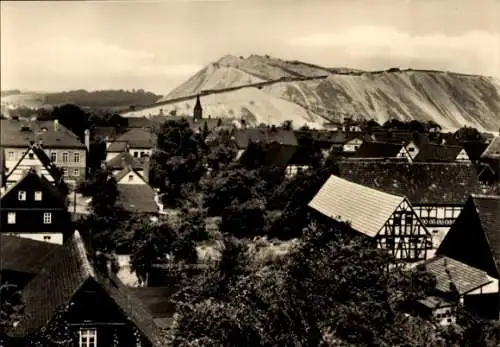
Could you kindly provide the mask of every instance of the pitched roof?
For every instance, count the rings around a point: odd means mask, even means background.
[[[496,136],[490,143],[486,149],[481,156],[481,158],[496,159],[500,159],[500,136]]]
[[[444,293],[452,292],[451,282],[453,284],[460,295],[463,295],[488,284],[493,280],[488,277],[486,272],[470,266],[448,257],[444,256],[437,256],[422,264],[425,269],[436,278],[436,289]]]
[[[147,184],[118,184],[117,186],[119,193],[119,201],[125,210],[134,213],[157,213],[159,210],[159,208],[155,201],[156,194],[153,188]]]
[[[33,240],[26,238],[15,236],[4,235],[0,234],[0,271],[5,270],[27,273],[36,274],[41,270],[47,258],[51,256],[54,251],[58,250],[61,246],[57,244]]]
[[[107,149],[107,152],[123,152],[127,151],[128,143],[123,141],[112,141]]]
[[[85,146],[74,133],[59,123],[55,123],[55,121],[19,121],[8,119],[0,119],[0,145],[6,147],[29,147],[31,141],[37,142],[42,141],[45,148],[74,148],[85,149]]]
[[[260,128],[256,128],[234,129],[234,135],[235,141],[239,149],[245,149],[251,143],[271,143],[276,142],[281,145],[298,146],[297,138],[292,130],[287,130],[276,128]]]
[[[37,144],[33,144],[27,152],[26,150],[16,164],[9,173],[6,178],[7,180],[15,171],[27,156],[29,155],[30,151],[32,151],[55,181],[57,182],[61,180],[63,176],[63,174],[50,159],[44,150]]]
[[[475,166],[469,163],[419,163],[395,162],[351,161],[339,161],[340,176],[351,181],[393,194],[406,196],[412,204],[450,204],[463,205],[471,193],[482,193]]]
[[[37,177],[43,187],[55,197],[60,200],[62,207],[65,203],[65,200],[61,193],[59,189],[51,184],[47,179],[40,175],[37,171],[33,169],[28,169],[24,174],[18,181],[7,189],[1,196],[2,200],[6,199],[8,195],[12,192],[16,190],[16,187],[22,183],[26,179],[33,177]]]
[[[482,227],[498,268],[500,269],[500,196],[472,195],[471,197],[477,212]]]
[[[308,205],[317,211],[337,221],[350,222],[350,227],[368,236],[375,237],[396,209],[405,199],[404,197],[390,194],[351,182],[332,174]]]
[[[383,142],[364,142],[356,152],[354,156],[356,158],[395,158],[404,146],[402,144],[398,144]]]
[[[487,143],[475,142],[465,142],[461,144],[463,145],[462,146],[465,150],[467,154],[472,161],[476,161],[480,159],[482,155],[488,146],[488,144]]]
[[[116,138],[116,142],[124,142],[128,144],[132,148],[139,148],[150,149],[154,147],[156,140],[156,135],[148,130],[143,128],[132,128],[120,136]],[[113,146],[114,141],[109,147]]]
[[[452,162],[456,161],[457,155],[461,152],[463,148],[459,146],[453,146],[432,144],[428,143],[420,147],[417,155],[414,159],[414,161],[425,162]]]
[[[122,152],[110,160],[106,162],[106,167],[112,170],[121,170],[127,168],[125,167],[130,167],[134,170],[142,170],[144,167],[144,160],[146,159],[140,158],[135,158],[128,152]]]
[[[150,341],[154,343],[159,340],[159,330],[156,326],[150,313],[133,293],[117,279],[110,276],[106,277],[95,272],[87,257],[87,252],[78,232],[75,232],[74,236],[51,257],[40,272],[25,288],[23,292],[23,299],[25,303],[25,315],[16,328],[12,330],[11,335],[21,337],[31,335],[49,323],[53,316],[71,302],[72,298],[87,281],[92,280],[102,287],[102,288],[124,313]]]

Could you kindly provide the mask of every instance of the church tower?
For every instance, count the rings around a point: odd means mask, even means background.
[[[203,119],[202,118],[202,107],[200,102],[200,98],[198,94],[197,96],[196,103],[194,107],[193,117],[195,121]]]

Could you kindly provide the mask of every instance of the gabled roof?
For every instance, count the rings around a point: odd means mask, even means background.
[[[414,159],[414,161],[423,162],[452,162],[456,161],[457,155],[464,149],[459,146],[453,146],[432,144],[428,143],[420,147],[417,155]]]
[[[37,274],[42,268],[47,258],[48,258],[57,250],[62,247],[61,245],[46,242],[31,240],[31,239],[15,236],[4,235],[0,234],[0,271],[6,270],[32,274]]]
[[[23,299],[25,303],[25,316],[12,331],[12,335],[22,337],[29,336],[48,324],[57,313],[65,308],[83,285],[89,281],[94,281],[103,289],[122,311],[150,341],[159,346],[159,330],[155,324],[150,313],[133,293],[117,279],[110,275],[106,277],[96,272],[87,257],[87,252],[78,232],[75,232],[74,236],[51,257],[40,272],[25,288],[23,292]]]
[[[412,204],[448,204],[463,205],[471,193],[482,193],[475,166],[469,163],[420,163],[369,161],[358,161],[346,160],[338,163],[340,171],[340,176],[351,181],[390,193],[407,197]]]
[[[356,152],[354,156],[356,158],[395,158],[404,146],[402,144],[398,144],[383,142],[364,142]]]
[[[109,150],[115,151],[114,147],[112,147],[115,142],[124,142],[128,144],[132,148],[151,149],[154,147],[156,140],[156,135],[148,130],[143,128],[132,128],[120,136],[116,138],[116,141],[111,144]]]
[[[128,150],[128,143],[123,141],[112,141],[107,149],[107,152],[124,152]]]
[[[390,194],[354,183],[333,175],[332,174],[308,205],[308,206],[325,215],[335,220],[345,222],[350,222],[350,227],[370,237],[375,237],[397,208],[405,199],[405,197]]]
[[[32,177],[36,177],[39,181],[43,188],[50,193],[61,202],[61,207],[65,206],[64,206],[65,200],[60,191],[57,187],[53,186],[49,181],[32,169],[28,169],[24,174],[16,183],[8,188],[1,196],[1,201],[6,201],[9,195],[16,191],[16,189],[20,186],[23,181]]]
[[[9,173],[6,178],[7,181],[9,178],[22,163],[24,159],[28,156],[31,151],[38,159],[54,180],[55,182],[59,182],[63,177],[63,173],[53,164],[48,156],[42,148],[37,144],[33,144],[29,149],[29,150],[24,152],[24,153]]]
[[[85,149],[85,146],[74,133],[59,123],[52,121],[19,121],[8,119],[0,119],[0,145],[6,147],[29,147],[31,141],[38,142],[41,140],[46,148],[72,148]]]
[[[472,195],[471,198],[478,214],[481,225],[494,257],[497,265],[500,270],[500,196]]]
[[[470,266],[446,256],[437,256],[422,264],[425,269],[436,278],[436,289],[443,293],[449,293],[453,291],[451,286],[454,286],[460,295],[464,295],[474,290],[484,286],[492,282],[486,272]]]
[[[261,128],[255,128],[235,129],[234,132],[235,143],[237,144],[238,148],[242,149],[247,148],[250,143],[262,143],[269,144],[275,142],[281,145],[294,146],[298,146],[297,138],[292,130],[287,130],[276,128],[271,128],[263,127]]]
[[[105,166],[111,170],[121,170],[130,167],[134,170],[142,170],[144,167],[143,159],[135,158],[128,152],[122,152],[107,162]]]
[[[480,159],[482,155],[488,146],[488,144],[487,143],[475,142],[465,142],[461,145],[465,150],[467,154],[472,161],[476,161]]]
[[[132,184],[118,183],[117,187],[119,194],[119,201],[125,210],[132,213],[158,213],[159,208],[155,201],[156,193],[154,189],[148,184],[140,174],[128,167],[127,167],[115,175],[116,182],[118,182],[127,175],[132,172],[143,180],[144,184]]]
[[[486,149],[481,156],[481,158],[492,159],[500,159],[500,136],[496,136],[490,143]]]

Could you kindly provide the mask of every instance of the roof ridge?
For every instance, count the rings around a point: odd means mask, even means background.
[[[77,255],[82,262],[81,268],[86,276],[90,277],[95,278],[95,272],[87,256],[87,251],[82,239],[78,230],[75,230],[73,237],[73,243],[74,241],[76,247]]]
[[[482,194],[471,194],[472,198],[490,199],[500,199],[500,195],[496,195]]]

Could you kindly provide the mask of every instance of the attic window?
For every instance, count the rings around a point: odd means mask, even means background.
[[[129,174],[131,175],[128,175],[128,179],[129,181],[133,181],[134,177],[133,174]]]
[[[30,159],[34,159],[34,155],[31,151],[28,155],[29,160]]]

